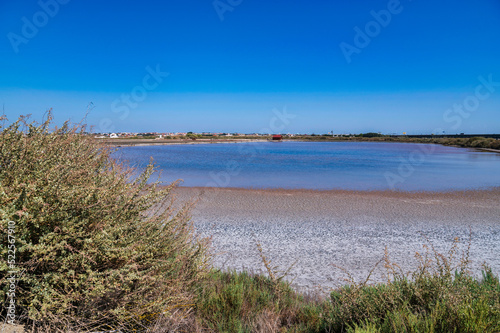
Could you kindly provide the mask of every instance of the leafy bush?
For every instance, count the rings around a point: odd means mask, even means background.
[[[189,204],[174,212],[169,197],[175,183],[162,188],[158,182],[148,185],[148,179],[155,169],[151,163],[139,177],[133,177],[133,170],[110,159],[111,150],[100,145],[89,136],[83,134],[85,128],[66,123],[60,128],[50,129],[51,115],[43,124],[29,123],[22,117],[11,125],[3,129],[0,135],[0,256],[7,259],[7,222],[13,220],[16,224],[16,265],[22,272],[16,290],[17,314],[25,313],[24,323],[29,322],[36,326],[46,326],[49,331],[75,329],[84,330],[137,326],[160,313],[168,313],[173,309],[192,306],[194,297],[193,288],[207,270],[207,259],[205,243],[194,236],[189,216]],[[7,288],[6,280],[8,267],[3,259],[0,263],[0,299],[5,300]]]
[[[296,331],[315,331],[319,327],[322,308],[318,306],[313,306],[291,288],[288,283],[275,281],[267,277],[256,275],[252,276],[245,272],[239,273],[214,271],[200,293],[197,305],[197,314],[204,324],[216,332],[271,332],[286,331],[287,328]]]
[[[16,290],[16,314],[24,314],[23,322],[40,331],[57,332],[121,329],[125,332],[140,328],[148,332],[482,332],[500,332],[500,282],[487,266],[483,269],[483,279],[475,279],[468,268],[468,249],[456,263],[457,241],[446,256],[429,249],[423,255],[416,253],[421,265],[411,274],[402,274],[386,253],[385,266],[391,278],[385,283],[372,285],[354,282],[332,292],[326,299],[308,297],[295,292],[280,274],[257,246],[269,277],[209,269],[206,243],[194,236],[189,217],[189,203],[178,210],[172,209],[171,192],[175,184],[162,188],[159,183],[147,184],[154,169],[152,164],[137,178],[133,170],[112,160],[110,156],[112,151],[85,134],[82,126],[71,127],[66,123],[62,128],[50,130],[50,118],[42,124],[28,123],[22,118],[1,131],[0,139],[0,256],[7,258],[7,228],[9,220],[16,223],[16,267],[22,270]],[[3,259],[0,263],[0,299],[5,300],[8,286],[6,282],[8,267]],[[5,303],[1,303],[0,314],[5,315]],[[439,139],[429,139],[425,142],[444,143]],[[495,144],[499,141],[490,139],[488,144]]]
[[[332,309],[328,321],[333,331],[402,332],[500,332],[500,282],[488,266],[484,267],[482,280],[474,279],[468,269],[468,249],[456,265],[454,262],[458,241],[457,239],[446,257],[433,249],[424,255],[416,254],[420,264],[416,270],[408,275],[398,272],[398,266],[390,262],[386,251],[385,267],[394,278],[386,283],[369,286],[364,284],[353,283],[331,293]]]
[[[328,299],[306,297],[293,291],[288,283],[282,281],[269,271],[269,277],[255,276],[244,273],[214,271],[203,285],[196,303],[196,312],[191,314],[210,331],[217,332],[436,332],[500,332],[500,280],[485,265],[482,279],[474,278],[468,268],[468,248],[458,257],[458,239],[446,255],[437,252],[432,246],[425,246],[425,254],[415,254],[420,264],[412,273],[403,274],[397,264],[391,262],[387,251],[383,259],[388,278],[388,282],[368,285],[369,277],[362,284],[353,280],[348,284],[332,291]]]

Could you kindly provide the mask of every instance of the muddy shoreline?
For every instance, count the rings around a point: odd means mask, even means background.
[[[214,266],[225,269],[245,270],[260,273],[265,272],[256,248],[256,241],[261,244],[266,254],[274,264],[285,270],[295,263],[288,277],[296,289],[307,292],[320,289],[324,291],[345,283],[346,274],[334,266],[339,266],[350,272],[356,281],[364,280],[375,263],[381,259],[386,246],[392,259],[406,272],[416,267],[415,251],[422,253],[424,244],[431,242],[438,252],[447,252],[456,236],[460,239],[461,250],[466,250],[469,236],[473,238],[469,254],[473,267],[478,274],[483,262],[488,263],[497,275],[500,271],[500,188],[476,191],[427,192],[359,191],[332,190],[328,191],[274,189],[270,190],[225,188],[196,188],[178,187],[174,192],[178,202],[183,202],[191,198],[197,199],[192,215],[196,230],[202,237],[211,237],[215,255]],[[379,267],[372,276],[373,282],[383,282],[387,278],[383,267]]]

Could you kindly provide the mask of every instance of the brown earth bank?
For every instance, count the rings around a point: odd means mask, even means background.
[[[347,276],[337,265],[348,271],[356,281],[364,281],[372,267],[382,258],[386,246],[392,261],[398,264],[404,272],[414,269],[417,265],[415,253],[425,254],[424,244],[433,245],[436,251],[447,252],[457,236],[460,240],[457,260],[466,249],[471,235],[470,259],[475,272],[479,274],[482,263],[488,263],[497,275],[500,271],[500,188],[477,191],[431,192],[356,191],[272,190],[225,188],[196,188],[178,187],[174,192],[178,203],[194,198],[198,201],[191,212],[197,232],[204,237],[211,237],[215,254],[214,266],[224,269],[245,270],[263,274],[265,270],[258,253],[256,243],[260,243],[266,255],[274,264],[285,270],[295,263],[287,278],[297,290],[309,292],[320,288],[324,291],[344,283]],[[388,278],[382,264],[372,274],[372,282],[383,282]]]
[[[401,136],[390,136],[371,133],[375,136],[356,135],[337,137],[325,135],[310,135],[284,136],[283,141],[325,142],[388,142],[411,143],[418,143],[437,144],[467,148],[488,149],[492,151],[496,151],[500,150],[500,134],[466,135],[437,136],[431,135]],[[230,142],[259,141],[264,141],[270,139],[271,135],[257,136],[248,135],[242,136],[230,136],[214,137],[196,136],[178,136],[171,138],[132,137],[106,138],[97,138],[106,144],[116,145],[122,142],[127,145],[134,145],[140,142],[144,144],[148,143],[153,144],[164,144],[194,142],[208,142],[212,143],[228,141]]]

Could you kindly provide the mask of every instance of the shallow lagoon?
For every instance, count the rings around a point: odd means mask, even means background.
[[[161,181],[170,182],[179,179],[183,180],[182,186],[200,187],[284,188],[325,190],[332,189],[365,190],[442,191],[454,190],[483,189],[500,186],[500,154],[437,145],[400,143],[358,142],[251,142],[247,143],[230,143],[123,147],[113,154],[117,159],[129,161],[131,165],[143,168],[151,156],[161,171]]]

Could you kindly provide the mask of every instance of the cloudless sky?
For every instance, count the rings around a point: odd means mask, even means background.
[[[94,131],[152,131],[165,132],[178,131],[253,132],[314,133],[355,133],[372,131],[387,133],[500,133],[500,1],[496,0],[411,0],[396,0],[334,1],[193,0],[141,1],[52,0],[30,1],[0,0],[0,100],[10,121],[28,112],[39,122],[47,109],[52,108],[58,124],[67,119],[77,122],[84,116],[90,101],[94,105],[86,121],[95,126]],[[376,23],[373,14],[389,8],[397,8],[383,24]],[[346,58],[340,45],[348,45],[357,50]],[[367,34],[361,44],[357,31]]]

